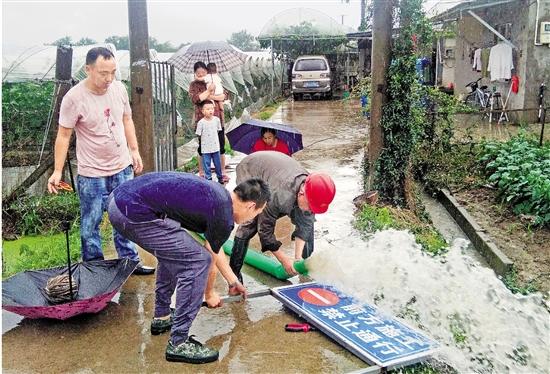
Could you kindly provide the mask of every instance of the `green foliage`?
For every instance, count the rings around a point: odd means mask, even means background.
[[[421,103],[422,90],[417,77],[415,68],[417,59],[431,40],[431,27],[423,13],[421,0],[402,0],[396,14],[396,20],[401,29],[392,49],[392,60],[388,72],[387,80],[388,84],[387,89],[388,103],[384,106],[381,123],[384,147],[376,165],[375,188],[379,190],[383,198],[396,205],[407,206],[406,192],[406,181],[409,177],[411,160],[412,155],[420,139],[426,120]]]
[[[73,45],[77,46],[81,46],[97,44],[97,41],[93,39],[86,37],[84,37],[80,39]]]
[[[128,36],[118,36],[114,35],[107,37],[104,41],[104,43],[109,43],[113,44],[116,48],[118,50],[129,50],[129,40]]]
[[[283,59],[283,57],[294,60],[301,55],[321,55],[331,53],[339,46],[346,43],[348,39],[344,36],[339,37],[323,35],[311,22],[303,21],[298,25],[294,25],[275,31],[274,34],[267,39],[260,39],[260,46],[263,48],[269,48],[271,45],[271,40],[273,40],[273,51],[277,58]]]
[[[465,327],[465,322],[459,314],[455,312],[450,318],[450,325],[449,323],[450,330],[453,336],[453,339],[457,345],[457,346],[462,347],[465,345],[467,338],[467,332]]]
[[[234,152],[230,145],[228,141],[226,141],[225,144],[224,148],[225,152],[226,155],[233,156],[234,154]]]
[[[22,83],[2,83],[2,143],[4,152],[11,149],[16,149],[20,150],[30,146],[35,146],[42,143],[43,138],[50,111],[54,89],[54,82],[26,82]]]
[[[497,186],[501,200],[507,204],[511,205],[515,214],[532,216],[534,225],[550,225],[550,145],[549,141],[540,148],[535,139],[521,134],[504,143],[494,142],[487,142],[483,144],[483,149],[480,160],[484,165],[489,176],[488,180]]]
[[[87,37],[83,37],[77,41],[76,42],[71,39],[73,38],[69,36],[65,36],[51,43],[50,44],[50,45],[63,46],[83,46],[88,45],[97,44],[97,41],[93,39]]]
[[[372,77],[368,76],[367,77],[361,78],[353,87],[350,94],[350,97],[355,98],[359,98],[364,95],[368,95],[366,96],[370,98],[372,97],[371,84],[371,78]]]
[[[230,37],[227,42],[244,51],[258,51],[260,48],[259,43],[256,41],[254,36],[245,30],[240,30],[242,31],[232,33]]]
[[[415,178],[424,183],[428,191],[434,192],[443,187],[452,189],[457,186],[466,184],[477,186],[484,184],[485,179],[476,161],[479,150],[474,144],[466,145],[453,144],[452,140],[454,135],[454,114],[463,111],[464,105],[453,96],[444,93],[434,88],[425,87],[423,88],[427,111],[424,124],[420,131],[418,143],[412,157],[412,171]]]
[[[178,47],[174,46],[168,41],[162,43],[155,38],[149,35],[149,49],[153,49],[159,52],[175,52],[185,44]],[[129,36],[108,36],[104,41],[104,43],[110,43],[114,45],[117,50],[129,50]]]
[[[56,40],[49,44],[52,45],[61,46],[65,46],[74,45],[74,43],[71,36],[65,36]]]
[[[433,255],[444,253],[448,245],[442,236],[429,222],[425,222],[416,217],[412,211],[388,206],[381,207],[365,204],[356,216],[355,227],[363,233],[368,234],[381,230],[391,228],[402,230],[408,230],[415,236],[417,244],[420,244],[423,250]]]
[[[522,284],[518,279],[517,270],[513,267],[512,270],[505,275],[503,279],[503,282],[506,286],[513,293],[519,293],[523,295],[527,295],[534,292],[538,291],[536,285],[531,282],[525,283],[527,284]]]
[[[438,374],[442,373],[436,368],[434,368],[426,364],[419,363],[421,364],[416,364],[414,365],[396,369],[389,371],[389,373],[396,374]]]
[[[181,167],[177,168],[176,171],[191,173],[197,173],[198,171],[198,158],[197,156],[193,156],[190,160]]]
[[[68,221],[74,224],[79,220],[80,214],[80,203],[76,193],[61,192],[56,195],[32,196],[23,196],[11,204],[3,213],[3,221],[11,221],[11,226],[17,235],[36,235],[60,231],[60,225],[62,221]],[[6,225],[10,222],[2,222]]]

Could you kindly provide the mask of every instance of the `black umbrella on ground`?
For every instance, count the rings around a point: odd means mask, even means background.
[[[102,260],[83,262],[71,265],[69,256],[68,266],[64,266],[47,269],[21,272],[7,279],[2,282],[2,307],[6,310],[30,318],[50,318],[63,320],[83,313],[96,313],[104,309],[132,273],[138,264],[138,261],[127,259]],[[68,226],[64,226],[67,238],[67,251],[69,251],[68,240]]]

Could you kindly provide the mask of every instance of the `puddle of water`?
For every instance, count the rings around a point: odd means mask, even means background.
[[[2,310],[2,335],[3,335],[14,328],[17,327],[24,317],[8,311]]]
[[[362,301],[376,304],[386,313],[402,316],[409,324],[422,330],[439,342],[441,347],[436,357],[450,364],[460,372],[480,372],[547,373],[550,361],[550,328],[549,315],[542,303],[542,294],[524,296],[512,294],[497,277],[493,271],[482,264],[465,239],[455,239],[447,255],[443,257],[432,258],[422,252],[413,235],[405,231],[387,230],[381,231],[364,241],[350,225],[354,208],[351,201],[359,192],[359,175],[356,162],[348,166],[317,165],[319,170],[332,170],[337,189],[334,205],[339,209],[330,209],[328,214],[318,216],[316,226],[316,250],[307,263],[311,277],[321,282],[331,284]]]

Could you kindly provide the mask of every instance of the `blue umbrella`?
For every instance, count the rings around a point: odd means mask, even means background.
[[[234,129],[226,133],[228,139],[232,149],[246,154],[250,154],[256,141],[261,138],[261,128],[268,128],[276,130],[278,139],[282,140],[287,144],[291,154],[303,149],[302,134],[296,129],[288,125],[263,121],[260,120],[250,119],[240,125]]]

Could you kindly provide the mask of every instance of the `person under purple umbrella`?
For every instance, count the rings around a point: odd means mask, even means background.
[[[252,153],[260,151],[275,151],[283,153],[291,157],[291,154],[289,148],[286,142],[282,140],[277,137],[277,132],[275,129],[267,128],[261,128],[261,136],[252,147]]]

